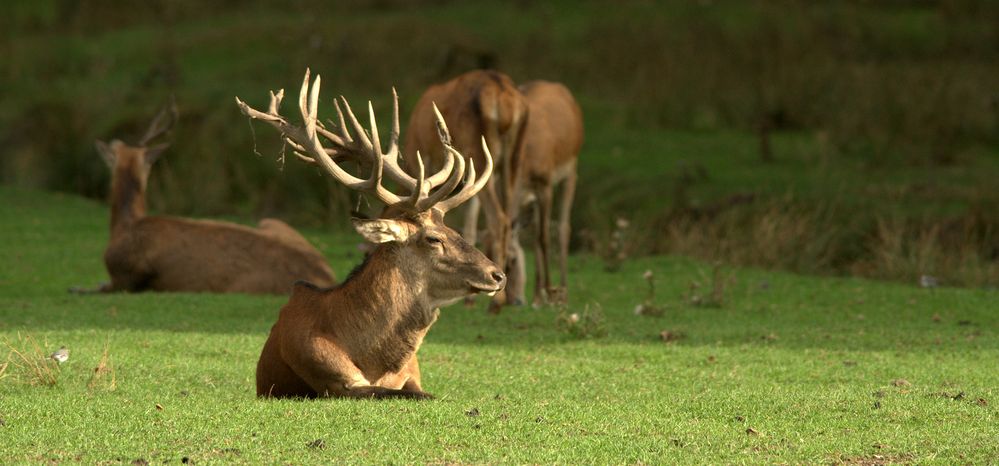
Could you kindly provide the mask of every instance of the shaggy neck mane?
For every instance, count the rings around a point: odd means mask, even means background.
[[[120,225],[126,225],[145,216],[146,210],[145,194],[140,181],[126,170],[116,170],[113,176],[111,192],[111,228],[113,233],[116,227]]]
[[[339,309],[338,331],[350,332],[358,337],[349,340],[364,343],[365,348],[358,348],[353,352],[365,370],[371,369],[398,371],[418,348],[426,331],[436,318],[436,309],[431,309],[426,290],[426,282],[419,270],[414,270],[398,259],[402,247],[396,243],[387,243],[380,246],[353,271],[341,285],[331,290],[327,309]]]

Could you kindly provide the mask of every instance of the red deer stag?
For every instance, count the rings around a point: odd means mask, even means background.
[[[334,284],[333,273],[322,255],[301,235],[285,223],[275,219],[262,219],[257,228],[224,222],[146,215],[146,185],[152,166],[169,144],[148,145],[151,141],[169,130],[176,119],[176,105],[169,105],[158,114],[136,147],[115,139],[109,144],[99,140],[95,142],[97,150],[112,171],[111,186],[111,234],[103,259],[112,281],[92,291],[109,292],[127,291],[131,292],[146,291],[235,292],[288,294],[296,280],[305,279],[326,286]]]
[[[512,158],[516,151],[527,115],[527,104],[510,77],[498,72],[477,70],[466,73],[442,84],[432,86],[423,94],[413,110],[407,131],[403,154],[411,172],[417,167],[416,153],[420,152],[428,157],[428,165],[435,169],[448,161],[437,133],[437,125],[430,109],[436,104],[445,119],[450,122],[455,148],[479,165],[483,164],[485,149],[479,147],[479,140],[484,136],[489,150],[496,155],[497,175],[492,177],[480,195],[469,202],[464,221],[463,237],[472,244],[476,243],[478,215],[481,197],[488,233],[484,249],[492,260],[498,264],[505,264],[512,233],[508,211],[512,193],[511,188],[514,175],[511,171]],[[507,301],[505,293],[501,292],[491,302],[489,311],[496,312]]]
[[[535,219],[538,235],[535,245],[535,284],[534,305],[544,304],[551,298],[555,300],[566,300],[567,261],[570,232],[570,214],[577,178],[577,159],[583,140],[582,112],[569,90],[562,84],[540,80],[523,84],[519,88],[527,100],[530,117],[525,128],[521,150],[514,162],[518,177],[515,187],[516,199],[512,204],[511,218],[516,220],[519,215],[518,208],[533,200],[537,202]],[[559,183],[563,183],[559,208],[558,233],[559,248],[560,288],[552,288],[549,270],[550,244],[554,189]],[[514,263],[511,267],[510,287],[522,283],[524,263],[519,243],[514,235]],[[515,297],[523,293],[523,289],[515,289],[507,292]]]
[[[443,222],[446,212],[473,197],[487,182],[494,166],[487,147],[483,147],[485,170],[477,180],[474,161],[467,162],[452,145],[443,118],[437,113],[438,135],[449,157],[442,168],[431,176],[425,176],[422,158],[417,155],[415,178],[399,168],[399,134],[398,101],[396,95],[389,151],[383,152],[372,109],[369,101],[370,136],[365,132],[343,97],[335,103],[339,119],[339,135],[323,126],[316,117],[321,78],[317,75],[310,91],[308,70],[300,90],[299,104],[304,126],[293,126],[277,112],[284,92],[272,93],[268,112],[252,109],[237,98],[237,103],[245,115],[274,125],[301,160],[317,165],[347,187],[374,195],[388,206],[379,219],[353,219],[355,230],[377,246],[340,286],[324,290],[303,282],[298,283],[272,329],[260,355],[256,375],[258,397],[431,398],[422,388],[416,354],[426,333],[439,316],[439,307],[475,293],[493,294],[504,288],[505,276],[497,266]],[[352,159],[371,169],[370,177],[358,179],[341,168],[335,160]],[[409,195],[399,196],[382,186],[383,173]],[[354,135],[349,133],[340,103],[346,110]],[[320,136],[330,143],[324,148]]]

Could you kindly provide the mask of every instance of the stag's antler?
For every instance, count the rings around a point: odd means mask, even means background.
[[[372,193],[388,205],[400,204],[416,211],[425,211],[433,207],[444,213],[475,195],[485,184],[492,172],[493,160],[483,137],[482,142],[486,158],[485,172],[476,180],[474,164],[470,159],[466,174],[465,159],[451,144],[451,138],[442,116],[435,106],[440,139],[449,156],[443,168],[429,177],[425,177],[423,161],[418,152],[417,178],[411,176],[399,167],[399,119],[398,96],[393,88],[393,120],[388,151],[383,153],[372,106],[369,100],[370,137],[358,121],[344,96],[334,101],[339,121],[339,135],[329,130],[317,119],[318,101],[321,78],[317,75],[310,89],[310,71],[306,70],[299,98],[299,105],[305,128],[291,124],[277,112],[284,94],[282,89],[276,93],[270,92],[270,105],[266,113],[253,109],[237,97],[236,102],[244,114],[251,118],[265,121],[278,129],[300,159],[322,167],[341,183],[353,189]],[[363,180],[347,173],[335,161],[345,159],[357,160],[364,166],[371,165],[371,175]],[[411,193],[401,198],[381,185],[383,171],[395,182]],[[350,134],[340,105],[341,101],[356,136]],[[465,176],[465,183],[461,191],[451,194]],[[331,143],[331,148],[323,147],[320,135]]]
[[[175,98],[171,96],[170,102],[165,105],[157,114],[152,121],[142,137],[139,141],[138,146],[146,146],[151,141],[162,134],[167,132],[175,123],[178,119],[178,112]]]

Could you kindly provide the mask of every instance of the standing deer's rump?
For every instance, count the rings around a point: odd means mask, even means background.
[[[427,177],[421,157],[416,158],[416,174],[412,177],[399,167],[399,143],[398,100],[396,96],[389,150],[383,152],[370,102],[370,138],[357,120],[344,97],[335,103],[339,119],[339,135],[320,124],[317,111],[321,79],[317,76],[310,90],[308,70],[298,98],[304,126],[294,126],[277,112],[284,92],[272,93],[268,112],[261,112],[236,99],[244,115],[264,121],[276,127],[301,160],[317,165],[347,187],[374,195],[388,206],[377,220],[353,219],[354,228],[367,240],[377,245],[367,258],[337,287],[323,290],[306,283],[297,283],[288,302],[282,309],[263,347],[256,371],[256,390],[259,397],[398,397],[422,399],[431,396],[422,390],[417,352],[429,328],[439,316],[439,307],[476,293],[493,294],[503,289],[506,278],[500,269],[442,221],[446,212],[473,197],[487,182],[494,166],[488,148],[484,147],[485,171],[476,179],[474,160],[467,162],[453,146],[443,119],[437,112],[438,135],[448,156],[442,168]],[[370,168],[370,176],[362,180],[341,169],[336,160],[356,160],[361,167]],[[383,174],[410,194],[400,197],[382,186]],[[344,106],[354,134],[349,133],[340,103]],[[331,145],[324,148],[321,137]]]
[[[511,239],[511,219],[508,214],[512,200],[512,183],[515,178],[513,157],[516,152],[527,116],[527,104],[509,76],[490,70],[476,70],[461,75],[447,82],[432,86],[426,90],[412,111],[403,149],[407,167],[412,171],[417,166],[416,153],[421,152],[428,160],[428,166],[435,170],[446,162],[447,156],[437,135],[437,124],[433,117],[432,106],[436,105],[445,119],[449,122],[455,148],[480,166],[484,163],[484,151],[478,142],[483,136],[491,153],[496,154],[497,175],[492,177],[481,194],[468,203],[463,230],[464,239],[476,244],[480,198],[488,233],[484,247],[489,257],[498,264],[505,264]],[[508,301],[505,292],[501,292],[491,301],[490,310],[494,312]]]
[[[566,299],[568,249],[570,236],[570,214],[576,185],[578,156],[583,140],[583,123],[581,109],[568,89],[563,84],[539,80],[526,83],[519,87],[528,104],[530,117],[525,128],[520,152],[513,162],[518,165],[514,170],[518,175],[514,188],[516,200],[512,204],[511,218],[518,224],[519,208],[532,200],[536,202],[535,218],[538,234],[535,243],[535,293],[533,299],[535,305],[544,304],[554,297]],[[558,235],[559,247],[560,289],[552,288],[549,267],[551,233],[550,228],[555,186],[563,184],[559,209]],[[523,277],[523,255],[514,231],[513,239],[515,262],[511,272],[511,283],[523,283],[513,277],[514,272]],[[513,295],[523,293],[522,289],[508,291]]]
[[[112,281],[95,290],[105,292],[127,291],[131,292],[146,291],[233,292],[286,294],[290,292],[294,282],[303,279],[325,286],[334,284],[333,273],[321,253],[296,231],[278,219],[262,219],[256,228],[231,223],[160,216],[147,216],[145,197],[147,181],[153,164],[167,147],[167,143],[149,146],[150,141],[167,131],[176,119],[176,108],[171,105],[159,113],[137,146],[132,146],[115,139],[110,144],[96,141],[97,150],[112,171],[111,194],[111,234],[103,259]]]

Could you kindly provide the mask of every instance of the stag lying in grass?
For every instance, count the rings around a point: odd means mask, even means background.
[[[237,98],[237,103],[246,116],[273,124],[301,159],[317,165],[347,187],[374,195],[387,205],[380,218],[368,220],[354,219],[353,224],[358,233],[377,246],[340,286],[325,290],[307,283],[297,283],[289,301],[281,310],[262,351],[256,370],[257,396],[265,397],[430,398],[422,389],[416,354],[427,332],[439,315],[439,307],[477,293],[494,294],[504,288],[505,276],[497,266],[443,222],[446,212],[473,197],[487,182],[494,166],[484,139],[485,171],[476,179],[474,161],[467,162],[453,146],[442,116],[437,112],[438,135],[448,157],[442,168],[430,176],[425,176],[422,158],[418,156],[415,177],[399,168],[399,128],[397,96],[389,150],[383,152],[370,102],[370,138],[342,97],[336,106],[340,124],[338,134],[325,128],[317,119],[320,79],[317,75],[310,91],[308,70],[300,92],[299,104],[304,126],[294,126],[277,112],[284,91],[272,95],[267,113],[252,109]],[[337,160],[356,160],[360,166],[371,169],[369,178],[358,179],[337,165]],[[400,196],[382,186],[383,174],[410,195]],[[343,104],[354,134],[350,135],[339,103]],[[325,148],[321,138],[329,142]]]
[[[437,135],[437,126],[431,107],[438,107],[444,118],[452,123],[450,128],[455,148],[479,165],[485,162],[484,153],[478,142],[484,137],[489,150],[496,155],[497,174],[490,179],[482,193],[468,202],[463,229],[464,239],[476,244],[480,201],[485,218],[487,235],[483,237],[483,246],[490,258],[497,263],[505,264],[512,237],[511,220],[508,214],[512,198],[508,196],[515,176],[511,170],[512,158],[517,150],[527,115],[527,104],[511,79],[502,73],[490,70],[476,70],[461,75],[447,82],[432,86],[426,90],[414,108],[407,129],[404,154],[408,167],[411,171],[417,167],[416,153],[421,152],[428,157],[428,165],[434,170],[447,162],[447,156]],[[508,300],[505,292],[501,292],[490,302],[490,312],[497,312]]]
[[[110,144],[96,141],[97,150],[112,171],[111,194],[111,233],[104,259],[111,281],[95,290],[72,289],[73,291],[126,292],[154,291],[229,292],[288,294],[296,280],[309,280],[324,287],[334,284],[333,273],[321,253],[296,231],[278,219],[262,219],[257,228],[224,222],[146,215],[146,185],[152,166],[169,144],[148,145],[151,141],[168,131],[176,119],[176,107],[170,104],[158,114],[136,147],[115,139]]]

